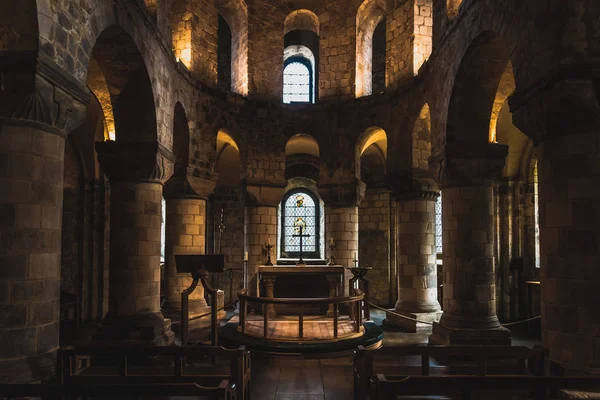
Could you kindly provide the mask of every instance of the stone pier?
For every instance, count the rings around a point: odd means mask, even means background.
[[[484,143],[477,143],[464,141],[446,145],[442,153],[432,156],[430,160],[431,168],[443,191],[442,205],[443,235],[444,311],[439,323],[434,323],[430,342],[437,344],[502,344],[511,345],[510,330],[501,327],[496,313],[494,217],[493,187],[494,182],[501,173],[507,153],[507,146]]]
[[[102,328],[93,340],[97,344],[116,341],[137,344],[167,345],[173,343],[174,335],[170,328],[170,320],[164,318],[160,308],[160,264],[162,195],[163,184],[172,173],[174,155],[156,142],[101,142],[96,144],[100,164],[111,182],[110,255],[110,276],[109,311],[104,319]]]

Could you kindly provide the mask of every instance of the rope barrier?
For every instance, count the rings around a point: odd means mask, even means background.
[[[432,327],[433,323],[419,320],[409,317],[400,314],[392,310],[386,309],[369,302],[369,306],[373,307],[399,317],[419,323],[431,325]],[[509,323],[502,324],[500,325],[504,327],[511,326],[536,320],[541,318],[541,316],[538,316],[522,320]]]

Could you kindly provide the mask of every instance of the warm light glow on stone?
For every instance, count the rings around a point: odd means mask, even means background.
[[[378,127],[371,127],[365,132],[365,136],[361,142],[359,156],[361,156],[366,150],[369,147],[373,144],[377,143],[384,152],[385,157],[387,157],[387,137],[386,132],[382,129]]]
[[[225,145],[229,145],[236,149],[239,153],[239,148],[237,144],[233,138],[225,131],[220,129],[217,135],[217,153],[218,153],[222,150]]]
[[[514,79],[512,62],[509,61],[500,81],[492,109],[490,121],[489,138],[489,143],[498,143],[497,136],[497,126],[500,113],[507,99],[515,91],[515,81]]]

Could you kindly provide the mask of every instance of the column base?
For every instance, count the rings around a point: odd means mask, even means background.
[[[207,306],[189,313],[188,332],[192,332],[206,329],[211,327],[211,306]],[[181,310],[164,310],[163,313],[171,319],[173,327],[172,328],[175,333],[181,333]],[[226,312],[222,310],[217,312],[217,319],[222,321],[226,316]],[[201,315],[204,315],[198,319],[197,317]]]
[[[436,345],[504,345],[511,346],[511,332],[507,328],[501,327],[490,329],[470,329],[450,328],[443,326],[436,322],[433,322],[433,333],[429,337],[429,344]]]
[[[92,337],[91,345],[113,345],[117,342],[130,345],[151,346],[165,346],[170,345],[174,342],[175,334],[171,329],[171,320],[163,316],[161,312],[133,315],[114,316],[109,312],[105,318],[98,332]]]
[[[432,333],[432,327],[430,324],[418,322],[397,316],[389,312],[386,312],[386,317],[383,321],[383,327],[390,327],[396,329],[401,329],[402,331],[414,333],[425,332]],[[442,311],[422,313],[414,313],[396,310],[396,309],[388,310],[407,317],[410,318],[425,322],[434,323],[439,321],[443,313]]]

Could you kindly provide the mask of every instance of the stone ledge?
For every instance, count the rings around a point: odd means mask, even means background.
[[[432,333],[432,326],[428,324],[414,321],[400,317],[389,312],[386,312],[386,317],[383,321],[383,326],[386,327],[399,328],[405,331],[413,333],[427,332]],[[442,311],[427,313],[412,313],[400,311],[393,309],[391,311],[405,316],[409,318],[416,319],[420,321],[433,323],[439,321],[443,313]]]

